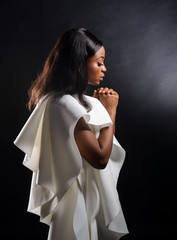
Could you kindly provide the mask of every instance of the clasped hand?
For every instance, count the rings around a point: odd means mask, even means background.
[[[118,105],[119,96],[117,92],[112,89],[110,89],[106,87],[104,88],[102,87],[94,91],[93,97],[97,98],[103,105],[106,109],[110,115],[112,115],[116,114],[116,110]]]

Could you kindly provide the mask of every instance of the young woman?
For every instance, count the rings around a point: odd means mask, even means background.
[[[125,157],[125,152],[114,137],[116,112],[119,95],[112,89],[106,88],[100,88],[94,91],[93,97],[86,96],[84,93],[88,84],[98,86],[105,76],[106,68],[104,64],[105,54],[105,50],[103,44],[92,34],[87,29],[80,28],[69,30],[61,36],[47,58],[43,70],[31,87],[30,92],[30,97],[28,105],[29,109],[36,107],[15,141],[15,143],[20,149],[26,153],[24,161],[24,165],[33,171],[33,175],[29,202],[28,211],[40,215],[40,220],[50,226],[49,231],[48,240],[109,240],[118,239],[122,236],[128,233],[127,228],[121,208],[116,188],[118,176]]]

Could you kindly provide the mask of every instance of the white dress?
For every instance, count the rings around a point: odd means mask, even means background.
[[[75,95],[65,95],[55,100],[47,96],[42,99],[36,107],[16,139],[14,143],[19,148],[26,154],[23,164],[33,172],[29,202],[28,211],[40,215],[40,221],[49,225],[49,229],[48,240],[116,240],[128,233],[128,231],[121,207],[116,187],[119,174],[121,168],[125,157],[125,152],[114,136],[112,151],[109,161],[105,169],[101,170],[95,169],[84,160],[81,156],[74,139],[74,129],[78,120],[83,117],[94,134],[98,137],[101,128],[111,125],[112,123],[108,113],[98,99],[87,96],[84,96],[93,109],[89,112],[82,106]]]

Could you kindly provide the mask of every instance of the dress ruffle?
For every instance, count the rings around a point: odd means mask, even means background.
[[[76,96],[66,95],[54,101],[50,96],[46,96],[36,107],[18,136],[14,143],[18,147],[26,154],[23,164],[30,169],[33,173],[29,202],[28,211],[40,215],[40,221],[50,225],[48,240],[58,240],[57,235],[62,239],[92,240],[103,239],[118,239],[123,235],[128,233],[127,227],[124,219],[116,188],[118,176],[124,160],[125,152],[114,136],[112,151],[109,162],[104,170],[97,170],[90,166],[81,156],[74,139],[74,129],[79,119],[83,117],[90,127],[94,134],[98,137],[101,128],[111,125],[112,122],[106,110],[98,100],[91,97],[85,96],[87,101],[91,104],[92,109],[88,114],[84,107],[80,104]],[[101,234],[106,237],[100,238]]]

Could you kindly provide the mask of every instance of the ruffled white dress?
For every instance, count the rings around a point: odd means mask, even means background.
[[[74,135],[74,129],[78,120],[83,117],[94,134],[98,137],[101,128],[113,124],[108,113],[99,100],[88,96],[84,96],[93,109],[89,112],[82,106],[75,95],[65,95],[55,100],[48,96],[44,97],[36,107],[16,139],[14,143],[19,148],[26,154],[23,164],[33,172],[29,202],[28,211],[40,215],[40,221],[49,225],[49,231],[48,240],[116,240],[128,233],[128,231],[119,200],[116,186],[120,170],[122,166],[125,156],[125,152],[118,142],[114,136],[114,138],[112,150],[109,161],[105,169],[101,170],[95,169],[82,158],[75,142]]]

